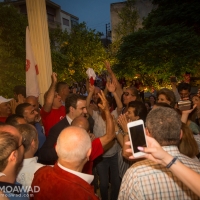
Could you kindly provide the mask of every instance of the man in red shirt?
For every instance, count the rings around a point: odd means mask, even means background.
[[[3,122],[4,123],[9,115],[11,114],[11,108],[9,102],[11,99],[7,99],[1,96],[0,97],[0,122]]]
[[[64,118],[66,114],[65,112],[65,108],[62,104],[61,98],[56,91],[57,78],[57,74],[53,72],[52,76],[51,77],[52,81],[51,85],[49,89],[46,93],[44,97],[44,104],[41,110],[40,115],[41,113],[42,122],[44,126],[45,131],[45,135],[48,136],[49,130],[57,123]]]

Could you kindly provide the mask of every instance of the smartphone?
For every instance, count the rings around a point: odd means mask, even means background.
[[[146,136],[144,125],[144,124],[143,120],[138,120],[136,121],[130,122],[127,124],[129,137],[131,142],[131,147],[133,152],[133,156],[136,157],[140,157],[144,155],[146,154],[144,152],[140,152],[138,149],[139,146],[143,147],[147,147]]]

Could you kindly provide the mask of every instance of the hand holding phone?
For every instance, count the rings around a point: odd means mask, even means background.
[[[145,155],[145,153],[138,150],[138,147],[147,147],[146,136],[144,125],[144,124],[143,120],[138,120],[136,121],[130,122],[127,124],[128,132],[131,144],[131,146],[133,153],[133,155],[136,159],[136,157],[140,157]]]

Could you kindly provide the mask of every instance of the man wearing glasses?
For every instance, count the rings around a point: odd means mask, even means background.
[[[21,186],[20,184],[16,182],[17,173],[21,167],[23,159],[24,153],[24,140],[16,128],[12,126],[8,125],[1,125],[0,128],[0,153],[1,151],[0,158],[0,197],[3,199],[8,199],[7,197],[9,197],[9,199],[23,199],[24,200],[29,199],[26,193],[25,194],[24,191],[17,190],[13,188],[19,187]]]

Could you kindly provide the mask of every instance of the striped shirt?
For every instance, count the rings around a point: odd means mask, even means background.
[[[123,178],[118,199],[119,200],[131,200],[135,199],[140,200],[170,200],[188,200],[190,199],[195,200],[200,198],[195,194],[186,186],[174,175],[165,167],[149,160],[143,160],[145,161],[138,162],[133,165],[127,171]],[[184,155],[180,153],[176,146],[166,146],[162,148],[173,156],[177,156],[181,162],[195,171],[200,174],[200,162],[195,161]]]

